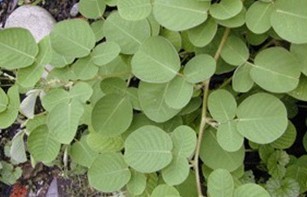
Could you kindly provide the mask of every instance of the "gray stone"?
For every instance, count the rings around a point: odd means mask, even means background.
[[[37,42],[38,42],[44,37],[50,33],[53,27],[56,22],[49,12],[45,10],[45,9],[38,6],[26,5],[22,6],[20,6],[20,7],[13,11],[7,19],[5,24],[5,28],[14,27],[20,27],[28,29],[32,34]]]

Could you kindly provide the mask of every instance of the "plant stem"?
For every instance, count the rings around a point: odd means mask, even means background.
[[[201,121],[199,129],[198,137],[195,154],[194,157],[194,163],[193,161],[196,178],[196,182],[198,194],[200,197],[203,196],[202,191],[202,186],[200,178],[200,173],[199,168],[200,168],[199,164],[199,160],[201,144],[204,132],[204,129],[206,125],[207,113],[207,101],[209,93],[209,91],[210,79],[209,79],[203,82],[203,89],[204,93],[203,97],[202,108]],[[228,37],[230,32],[230,28],[226,28],[220,43],[214,57],[216,63],[219,58],[222,50]]]

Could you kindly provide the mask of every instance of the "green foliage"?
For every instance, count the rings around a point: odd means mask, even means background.
[[[31,161],[33,165],[39,162],[49,165],[64,163],[63,170],[76,165],[85,170],[92,187],[103,192],[112,192],[122,190],[129,196],[177,196],[190,197],[207,195],[237,197],[297,196],[307,191],[307,155],[298,158],[289,154],[287,149],[302,143],[307,150],[307,135],[302,139],[297,139],[302,133],[291,118],[296,117],[297,112],[306,106],[307,96],[307,4],[305,0],[216,0],[81,0],[78,8],[84,19],[70,19],[57,23],[51,33],[37,44],[30,32],[21,28],[9,28],[0,31],[0,87],[0,132],[10,132],[10,126],[21,126],[20,130],[6,146],[6,154],[12,164],[1,160],[0,175],[2,183],[13,184],[21,175],[21,168],[11,165]],[[258,153],[261,161],[254,166],[267,172],[254,176],[251,170],[246,171],[246,163],[251,153]],[[208,193],[203,193],[205,184]]]

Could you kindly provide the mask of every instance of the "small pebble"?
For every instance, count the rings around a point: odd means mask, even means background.
[[[75,3],[71,9],[70,11],[70,15],[73,17],[76,17],[77,16],[79,12],[78,3]]]

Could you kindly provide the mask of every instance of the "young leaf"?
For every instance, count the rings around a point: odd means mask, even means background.
[[[173,80],[168,83],[165,94],[165,103],[170,107],[176,109],[181,109],[188,104],[193,95],[193,84],[192,84],[188,82],[182,77],[176,76]]]
[[[229,152],[224,150],[218,143],[216,139],[216,133],[212,128],[208,128],[204,133],[203,139],[201,143],[201,147],[200,156],[205,165],[213,169],[223,168],[231,172],[237,169],[242,165],[244,158],[244,150],[243,146],[237,151],[233,152]]]
[[[248,184],[244,184],[236,188],[234,192],[234,197],[270,197],[270,195],[264,188],[259,185],[252,183],[246,183]]]
[[[62,21],[56,24],[53,29],[50,35],[52,47],[54,48],[54,50],[62,55],[72,57],[84,57],[88,55],[94,46],[96,41],[95,36],[91,28],[87,22],[81,19],[74,19]]]
[[[83,116],[84,109],[83,105],[78,101],[77,100],[73,100],[67,104],[65,103],[61,103],[57,105],[52,109],[48,115],[47,120],[47,124],[48,128],[56,140],[61,143],[65,144],[69,144],[74,139],[82,114]]]
[[[288,41],[293,43],[300,44],[307,43],[307,13],[305,7],[307,7],[307,1],[303,0],[279,0],[274,3],[274,10],[271,16],[271,23],[273,28],[280,37]]]
[[[266,188],[271,195],[273,197],[282,196],[286,197],[293,196],[299,196],[300,192],[300,187],[298,183],[298,182],[291,178],[279,179],[270,178],[266,183]]]
[[[185,79],[189,82],[192,83],[198,83],[204,81],[208,79],[215,73],[216,69],[216,62],[212,56],[205,54],[200,54],[198,55],[197,55],[191,59],[189,61],[185,66],[183,71]]]
[[[98,45],[94,48],[92,53],[91,54],[92,61],[97,65],[99,66],[104,65],[111,62],[113,60],[118,56],[121,50],[119,45],[117,43],[113,42],[105,42],[103,43]]]
[[[300,74],[300,66],[299,62],[290,52],[283,48],[279,47],[273,47],[264,50],[257,54],[253,65],[252,63],[252,68],[250,74],[255,83],[256,83],[262,88],[266,90],[271,92],[278,93],[288,92],[295,89],[298,86]]]
[[[125,97],[115,94],[109,94],[100,99],[95,105],[92,111],[92,120],[91,118],[92,125],[95,131],[100,133],[106,136],[115,136],[120,134],[126,131],[130,125],[132,121],[133,111],[132,106],[129,100]]]
[[[0,52],[1,54],[0,59],[0,63],[1,67],[8,69],[12,69],[23,68],[29,66],[33,63],[38,52],[38,47],[32,35],[28,30],[21,28],[7,28],[0,31]]]
[[[246,25],[249,29],[250,30],[256,34],[260,34],[264,33],[270,29],[271,27],[271,20],[270,22],[271,14],[272,13],[274,8],[274,4],[270,2],[271,3],[260,2],[262,1],[259,1],[255,2],[249,7],[247,12],[246,15]]]
[[[132,54],[136,52],[141,44],[148,38],[150,37],[151,33],[150,25],[146,19],[135,21],[129,21],[122,18],[120,16],[117,12],[112,12],[108,17],[105,22],[103,26],[103,31],[107,41],[113,42],[117,43],[120,47],[121,48],[121,52],[125,54]]]
[[[237,105],[236,101],[234,97],[231,93],[226,90],[221,89],[213,92],[209,95],[208,100],[208,108],[210,112],[210,113],[214,119],[222,123],[233,119],[235,116]]]
[[[207,18],[207,11],[210,6],[210,2],[201,2],[186,0],[170,0],[166,1],[162,0],[155,0],[153,6],[153,12],[156,19],[160,24],[168,29],[175,31],[181,31],[189,29],[194,27],[204,22]]]
[[[209,175],[208,180],[208,195],[210,195],[210,197],[225,197],[232,196],[234,191],[234,181],[231,174],[227,170],[223,169],[216,169]]]
[[[101,17],[102,17],[103,14],[105,10],[106,6],[104,2],[105,1],[97,0],[80,0],[79,4],[78,2],[78,7],[81,14],[87,18],[91,19],[95,19]]]
[[[272,95],[265,93],[256,93],[243,101],[239,106],[237,112],[238,119],[237,128],[241,135],[252,141],[260,144],[264,144],[272,142],[278,138],[284,133],[286,129],[288,124],[287,113],[286,109],[283,103],[279,99]]]
[[[135,21],[144,19],[150,15],[152,9],[151,2],[150,0],[118,0],[117,5],[120,16],[125,19]]]
[[[155,37],[151,37],[144,42],[139,49],[135,54],[132,59],[132,71],[134,75],[143,81],[151,83],[163,83],[168,82],[174,78],[177,74],[180,68],[180,60],[176,50],[172,44],[166,39],[162,37],[159,36]]]
[[[166,184],[162,184],[158,186],[153,190],[153,191],[151,195],[151,197],[156,197],[167,196],[176,197],[180,197],[180,195],[178,191],[173,187]]]
[[[145,115],[150,119],[156,122],[164,122],[170,119],[176,115],[180,110],[169,107],[165,102],[165,98],[166,84],[153,84],[142,82],[139,85],[138,92],[138,96],[140,103],[141,108]]]
[[[103,192],[110,192],[119,191],[123,186],[127,184],[131,177],[131,173],[121,154],[119,153],[107,153],[99,155],[96,159],[95,159],[88,172],[88,177],[90,185],[98,190],[102,191]]]
[[[173,147],[172,141],[169,135],[167,134],[161,129],[155,126],[147,125],[149,126],[143,126],[136,130],[128,136],[125,142],[125,153],[124,157],[129,166],[140,172],[145,173],[149,173],[154,172],[160,170],[165,167],[170,163],[172,159],[172,155],[171,151]]]
[[[221,20],[225,20],[235,16],[236,15],[240,13],[240,12],[243,8],[243,4],[241,0],[222,0],[218,3],[214,4],[212,4],[209,10],[210,13],[213,18]]]
[[[29,151],[34,159],[36,160],[34,161],[41,161],[47,163],[53,161],[57,156],[60,150],[61,144],[57,141],[54,138],[52,134],[48,129],[46,125],[42,125],[33,130],[29,135],[27,143]]]

